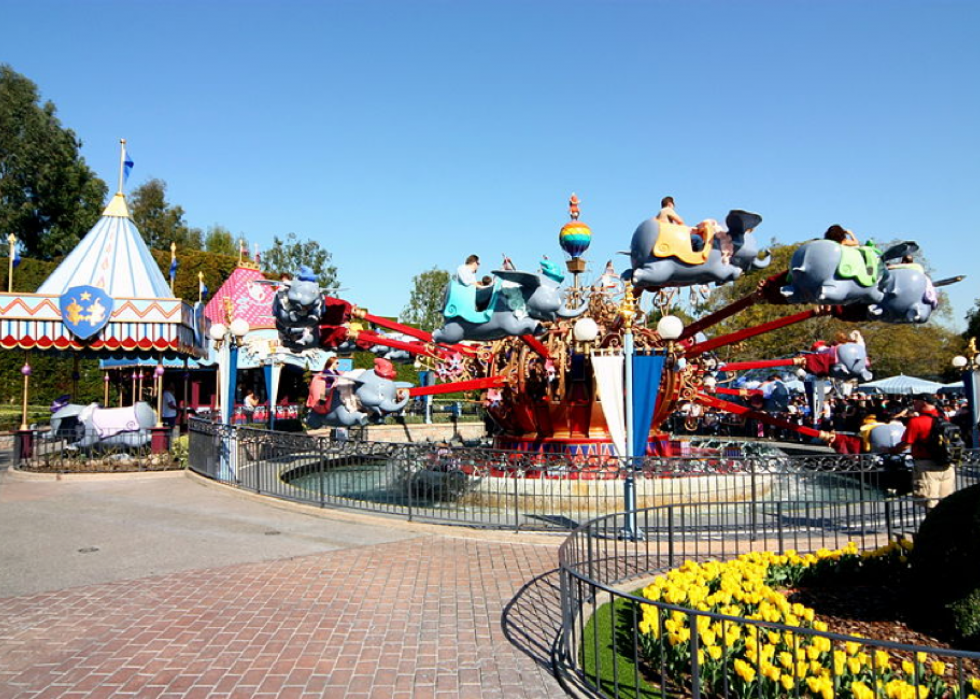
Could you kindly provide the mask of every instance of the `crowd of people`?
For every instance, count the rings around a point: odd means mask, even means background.
[[[900,420],[904,425],[915,413],[913,396],[874,395],[857,392],[847,396],[830,396],[825,399],[818,415],[814,417],[808,400],[803,394],[790,398],[784,409],[767,405],[762,396],[751,396],[747,402],[749,407],[774,416],[790,424],[815,428],[823,432],[861,437],[872,426]],[[682,402],[672,418],[671,431],[677,434],[765,438],[782,441],[811,442],[813,437],[801,435],[790,428],[769,425],[751,417],[741,417],[695,403]],[[972,423],[969,407],[965,398],[953,396],[935,396],[936,406],[940,413],[960,428],[965,443],[970,443]]]

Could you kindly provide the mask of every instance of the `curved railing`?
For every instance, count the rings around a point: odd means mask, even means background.
[[[304,434],[225,426],[201,420],[191,420],[188,454],[190,469],[223,483],[273,497],[324,507],[345,507],[432,522],[508,529],[569,530],[586,521],[623,510],[628,491],[638,508],[667,504],[729,502],[722,525],[758,538],[779,502],[794,502],[793,516],[812,518],[827,498],[839,501],[852,517],[860,517],[866,501],[904,500],[910,484],[909,471],[894,469],[871,457],[749,455],[758,445],[732,446],[684,458],[646,458],[629,461],[608,457],[551,455],[429,443],[404,444],[352,441],[340,442]],[[961,480],[976,480],[980,454],[970,454],[970,464],[961,471]]]
[[[686,561],[727,560],[752,551],[782,552],[792,548],[800,553],[842,548],[851,542],[868,551],[915,532],[924,514],[919,503],[907,497],[879,500],[771,501],[750,504],[761,509],[756,522],[731,517],[735,503],[689,503],[649,508],[636,512],[634,528],[622,513],[599,517],[573,530],[559,551],[562,625],[554,656],[560,675],[584,693],[604,697],[688,695],[693,696],[822,696],[801,679],[774,695],[759,682],[751,686],[741,680],[729,663],[724,678],[716,674],[705,682],[706,663],[700,633],[691,632],[685,650],[687,663],[648,663],[640,652],[642,604],[679,615],[680,626],[692,631],[718,623],[723,628],[756,626],[758,631],[791,632],[799,648],[812,644],[810,639],[823,636],[825,649],[867,654],[873,664],[865,669],[866,683],[880,691],[866,696],[886,696],[885,685],[894,674],[882,665],[878,649],[900,659],[919,660],[921,672],[912,674],[915,696],[939,696],[921,693],[936,679],[929,669],[934,661],[941,662],[950,696],[970,696],[968,677],[978,677],[980,653],[917,646],[806,629],[679,607],[641,597],[640,589],[658,574],[676,568]],[[655,657],[667,658],[668,635],[661,626],[658,639],[644,638],[643,643],[656,645]],[[972,458],[960,473],[961,486],[976,480]],[[760,661],[745,671],[761,676]],[[830,686],[838,690],[837,677],[832,673]],[[727,646],[721,657],[731,660]]]

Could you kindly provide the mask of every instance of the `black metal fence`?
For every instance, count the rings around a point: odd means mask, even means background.
[[[164,470],[178,468],[180,455],[173,452],[173,431],[164,429],[158,434],[155,428],[136,429],[116,433],[87,428],[78,423],[55,430],[34,428],[15,432],[13,458],[16,467],[25,470],[43,472],[102,472]]]
[[[667,504],[638,511],[632,519],[621,513],[596,518],[573,531],[560,548],[562,629],[557,647],[557,664],[566,679],[585,693],[605,697],[630,697],[679,695],[723,697],[805,696],[969,696],[969,678],[978,676],[980,653],[921,647],[819,631],[679,606],[642,597],[639,590],[656,576],[690,561],[727,560],[751,551],[798,552],[839,549],[852,542],[865,552],[915,532],[925,513],[919,501],[892,493],[870,499],[860,487],[855,498],[763,499],[745,503],[701,502]],[[788,665],[758,653],[737,671],[733,667],[736,645],[749,646],[752,637],[760,650],[760,639],[775,638],[792,657]],[[957,473],[960,488],[979,482],[978,452],[973,451]],[[795,662],[805,650],[807,664],[815,659],[825,662],[823,680]],[[722,631],[714,657],[705,654],[705,628]],[[675,619],[674,629],[686,629],[689,636],[674,648],[679,639],[664,628],[664,618]],[[655,609],[658,627],[642,629],[643,609]],[[853,657],[857,672],[848,674],[848,660]],[[870,473],[848,475],[863,482]],[[850,687],[858,676],[862,687]],[[729,632],[737,627],[739,642]]]
[[[439,444],[405,444],[338,441],[296,433],[284,433],[191,420],[188,463],[193,470],[227,484],[274,497],[325,507],[347,507],[432,522],[507,529],[569,530],[588,520],[624,510],[626,494],[630,490],[638,508],[715,502],[713,520],[720,536],[738,532],[757,539],[765,536],[772,522],[802,521],[817,525],[827,520],[826,502],[835,503],[846,520],[861,520],[871,506],[895,508],[907,499],[911,484],[910,470],[900,461],[890,465],[875,457],[826,455],[798,457],[758,453],[759,445],[712,441],[694,447],[692,455],[682,458],[642,458],[631,463],[613,457],[552,455]],[[682,506],[672,511],[677,526],[685,526],[694,511]],[[974,465],[961,468],[961,478],[973,478]]]

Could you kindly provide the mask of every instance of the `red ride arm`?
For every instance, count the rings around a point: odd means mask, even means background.
[[[409,389],[409,395],[412,397],[450,393],[471,390],[477,390],[500,387],[506,384],[506,380],[500,376],[490,377],[430,386],[420,386]]]
[[[823,438],[828,434],[818,430],[793,423],[772,416],[767,413],[753,410],[750,408],[723,400],[702,393],[697,396],[699,402],[709,406],[714,407],[729,413],[749,417],[770,425],[793,431],[806,436]]]

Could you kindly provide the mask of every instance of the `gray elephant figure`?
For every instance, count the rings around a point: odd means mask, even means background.
[[[896,423],[879,424],[871,429],[868,438],[872,453],[885,453],[891,448],[899,444],[905,431],[905,427],[902,423],[894,422]]]
[[[497,270],[493,272],[494,282],[491,287],[479,288],[465,285],[453,278],[447,287],[443,314],[445,318],[444,326],[433,333],[433,339],[440,343],[452,344],[465,340],[491,341],[510,336],[537,335],[545,331],[542,322],[551,322],[561,318],[574,318],[583,314],[588,308],[588,294],[573,308],[564,302],[559,288],[563,275],[555,264],[545,259],[542,263],[542,274],[511,270]]]
[[[866,347],[862,342],[849,342],[827,347],[826,343],[820,342],[814,346],[823,346],[819,350],[802,354],[805,370],[811,375],[821,378],[831,377],[844,380],[856,378],[863,382],[871,381],[873,376],[869,369],[869,363]]]
[[[832,364],[829,376],[844,380],[856,378],[863,382],[871,381],[873,376],[869,369],[869,362],[865,345],[857,342],[842,343],[835,346],[836,354],[836,361]]]
[[[279,336],[283,345],[293,350],[300,351],[319,346],[319,334],[318,329],[324,309],[323,293],[318,283],[309,270],[305,269],[300,271],[295,280],[286,281],[281,284],[274,297],[272,311]]]
[[[914,262],[888,266],[887,275],[881,287],[884,296],[881,301],[868,307],[868,319],[892,323],[914,323],[919,324],[927,322],[938,305],[938,297],[935,286],[920,264]]]
[[[870,304],[880,302],[884,295],[880,285],[887,274],[884,257],[873,245],[851,246],[825,239],[816,239],[803,244],[794,253],[790,262],[787,283],[780,291],[784,298],[791,303],[843,304],[862,303]]]
[[[395,373],[391,363],[378,357],[375,361],[375,368],[370,370],[356,370],[339,375],[328,390],[318,395],[312,395],[308,404],[315,405],[305,420],[309,428],[361,426],[382,421],[387,416],[402,411],[410,400],[407,390],[412,384],[393,381]],[[311,387],[311,392],[322,389],[316,389],[316,382]]]
[[[83,448],[98,446],[117,446],[138,447],[143,446],[151,440],[151,429],[156,423],[156,413],[148,403],[138,402],[133,406],[105,409],[94,403],[87,405],[69,404],[52,414],[50,437],[64,439],[73,446]]]
[[[683,286],[734,281],[749,269],[763,269],[771,263],[771,257],[767,252],[760,258],[760,248],[752,231],[763,219],[758,214],[733,209],[726,217],[725,226],[721,226],[711,219],[694,228],[649,219],[640,224],[633,235],[630,250],[631,268],[622,274],[622,278],[637,287],[653,289],[669,286]]]
[[[381,344],[375,344],[370,347],[368,351],[379,357],[398,363],[409,363],[414,361],[415,357],[412,353],[405,349],[395,348]],[[409,343],[417,342],[417,338],[398,332],[379,332],[378,334],[386,338],[400,342]],[[355,349],[354,343],[348,343]]]
[[[820,239],[806,243],[796,250],[791,260],[787,284],[779,291],[790,303],[808,303],[854,305],[866,305],[867,319],[893,323],[925,323],[938,305],[936,286],[956,282],[961,278],[948,279],[934,284],[921,265],[910,261],[912,255],[919,251],[919,247],[913,240],[900,243],[881,253],[873,245],[845,246],[830,240]]]

